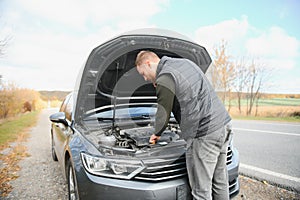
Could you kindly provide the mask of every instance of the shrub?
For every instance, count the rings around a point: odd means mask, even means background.
[[[37,91],[29,89],[24,89],[16,87],[14,84],[3,84],[1,85],[0,94],[0,119],[3,118],[11,117],[23,112],[29,111],[29,112],[37,110],[39,110],[45,107],[45,103],[40,99],[40,95]]]
[[[293,117],[300,118],[300,111],[296,111],[292,113],[291,112],[291,117]]]

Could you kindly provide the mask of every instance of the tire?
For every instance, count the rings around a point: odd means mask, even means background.
[[[71,200],[79,200],[78,190],[76,181],[75,179],[73,167],[69,159],[67,162],[66,170],[68,190],[68,199]]]
[[[54,161],[58,161],[58,159],[55,151],[53,139],[53,135],[51,138],[51,150],[52,158]]]

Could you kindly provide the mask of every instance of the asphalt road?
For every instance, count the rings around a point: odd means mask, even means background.
[[[240,172],[245,175],[276,184],[298,191],[300,191],[300,123],[277,122],[257,121],[235,120],[233,121],[234,137],[234,144],[240,154]]]

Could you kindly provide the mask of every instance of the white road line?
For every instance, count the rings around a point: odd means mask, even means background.
[[[300,126],[299,122],[298,124],[292,123],[284,123],[280,122],[276,123],[266,122],[258,122],[261,124],[270,124],[274,126],[274,125],[277,126],[275,125],[280,126]]]
[[[249,131],[256,132],[270,133],[275,134],[285,135],[294,136],[300,136],[300,134],[294,133],[279,132],[273,131],[258,130],[252,129],[237,128],[233,128],[233,130]]]
[[[255,171],[269,175],[284,179],[292,181],[299,183],[300,183],[300,178],[287,175],[279,173],[264,169],[253,166],[251,166],[246,164],[240,163],[240,167]]]

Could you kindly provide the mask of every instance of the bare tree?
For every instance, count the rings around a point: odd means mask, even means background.
[[[2,36],[0,32],[0,58],[5,54],[5,50],[8,44],[8,41],[11,39],[7,36]],[[3,77],[0,73],[0,91],[2,88],[2,81]],[[1,25],[0,28],[2,28]]]
[[[248,85],[250,76],[247,64],[244,57],[236,61],[234,65],[236,73],[235,85],[235,89],[237,96],[237,100],[239,112],[240,114],[242,111],[241,107],[242,103],[243,95],[247,86]]]
[[[262,90],[265,86],[266,80],[270,77],[272,70],[267,70],[265,64],[261,63],[257,60],[253,59],[251,64],[248,69],[249,71],[249,81],[248,86],[247,105],[247,115],[251,115],[254,103],[256,102],[256,109],[258,109],[258,105],[259,99],[261,96],[260,94]],[[257,116],[257,112],[256,110],[256,114]]]
[[[221,91],[221,100],[222,100],[224,104],[227,99],[228,103],[228,111],[230,111],[231,106],[232,94],[234,86],[234,82],[236,74],[234,66],[230,56],[227,53],[227,44],[223,39],[220,44],[217,48],[214,49],[214,67],[213,74],[214,72],[213,79],[214,83],[216,87],[216,89]]]
[[[228,102],[228,111],[230,111],[232,104],[231,102],[234,97],[233,92],[236,92],[238,104],[238,108],[240,113],[242,112],[242,99],[246,97],[246,114],[250,116],[253,111],[253,106],[256,105],[256,111],[255,115],[257,115],[259,99],[261,98],[261,92],[266,86],[266,82],[271,74],[272,70],[267,70],[266,66],[261,62],[257,59],[248,60],[244,57],[238,60],[233,61],[235,60],[227,54],[227,44],[223,39],[218,47],[214,48],[213,61],[213,65],[209,69],[208,74],[215,89],[217,91],[220,93],[220,98],[224,104]]]
[[[7,46],[8,38],[7,37],[3,39],[0,39],[0,57],[4,55],[4,51],[6,46]]]
[[[9,35],[6,34],[5,31],[3,32],[4,31],[0,31],[0,57],[1,57],[5,54],[5,50],[7,46],[10,39]],[[3,30],[5,29],[4,25],[2,24],[4,23],[0,23],[0,30]],[[0,0],[0,4],[1,2],[1,0]],[[1,20],[1,15],[0,18]]]

